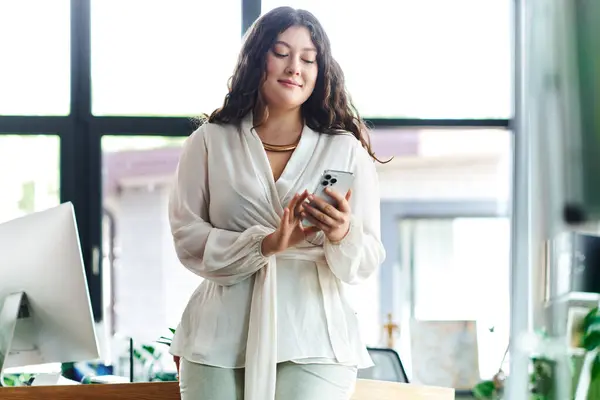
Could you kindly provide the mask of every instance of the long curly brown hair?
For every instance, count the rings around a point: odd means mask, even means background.
[[[250,112],[259,111],[258,115],[265,115],[266,106],[261,95],[261,88],[266,78],[266,64],[267,54],[275,44],[279,34],[293,26],[305,26],[309,31],[313,42],[317,49],[318,74],[314,90],[306,102],[302,104],[301,109],[306,125],[317,132],[327,134],[338,134],[349,131],[362,145],[375,160],[379,161],[372,151],[367,127],[354,106],[346,89],[343,71],[332,56],[330,42],[323,28],[315,16],[309,12],[288,7],[278,7],[258,19],[248,31],[233,74],[229,82],[229,91],[225,98],[223,106],[213,112],[207,120],[213,123],[231,123],[238,124]]]

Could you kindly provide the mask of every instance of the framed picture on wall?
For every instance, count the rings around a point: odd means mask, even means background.
[[[475,321],[428,321],[412,320],[411,325],[411,346],[413,377],[412,381],[422,384],[468,390],[472,389],[480,380],[478,345],[477,340],[477,329]]]

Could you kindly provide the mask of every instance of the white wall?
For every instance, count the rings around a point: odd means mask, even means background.
[[[163,185],[124,188],[118,196],[104,203],[115,213],[117,236],[114,295],[116,316],[115,325],[119,335],[132,336],[145,341],[154,341],[160,336],[168,333],[168,327],[175,327],[190,295],[200,282],[200,278],[181,266],[175,254],[169,227],[167,213],[168,189]]]
[[[433,199],[437,201],[450,200],[508,200],[509,188],[509,172],[504,159],[499,156],[489,155],[487,156],[467,156],[455,157],[445,156],[421,158],[406,158],[394,160],[387,164],[379,166],[380,188],[382,200],[429,200]]]
[[[162,287],[163,276],[162,233],[160,229],[161,200],[159,191],[147,191],[142,188],[128,188],[121,192],[118,199],[119,207],[115,213],[117,237],[116,259],[114,273],[114,286],[116,318],[115,323],[116,331],[123,335],[146,340],[157,338],[165,319],[164,295]]]

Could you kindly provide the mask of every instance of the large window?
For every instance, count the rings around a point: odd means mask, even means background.
[[[232,74],[241,40],[239,1],[229,0],[210,1],[174,0],[167,2],[150,2],[142,0],[92,0],[92,109],[94,115],[175,115],[179,116],[209,113],[220,106],[227,91],[227,81]]]
[[[460,326],[463,321],[476,321],[477,327],[475,346],[469,349],[478,353],[478,365],[470,365],[474,375],[489,378],[497,371],[506,348],[509,329],[509,250],[510,234],[507,207],[510,196],[510,168],[511,140],[509,131],[496,129],[404,129],[400,130],[376,131],[373,135],[373,143],[386,149],[396,149],[401,137],[403,153],[388,164],[379,166],[382,206],[382,238],[388,255],[381,270],[380,289],[383,312],[390,312],[393,322],[399,326],[395,345],[401,356],[410,377],[415,381],[430,384],[445,385],[452,384],[436,375],[423,377],[422,359],[427,359],[440,365],[459,365],[467,363],[458,355],[451,361],[441,355],[419,353],[432,340],[439,342],[448,338],[431,333],[425,343],[410,331],[423,324],[442,326],[444,321]],[[455,374],[451,369],[445,377]]]
[[[383,328],[388,312],[400,326],[409,318],[430,320],[477,319],[482,330],[494,325],[498,331],[508,328],[504,319],[508,305],[504,293],[508,264],[506,207],[509,198],[510,132],[510,21],[508,0],[374,0],[370,2],[354,0],[178,0],[154,2],[139,0],[102,0],[0,1],[0,222],[69,201],[75,205],[82,251],[104,360],[113,363],[115,376],[129,374],[129,338],[133,338],[137,356],[142,344],[156,345],[155,340],[176,325],[192,291],[201,280],[180,265],[174,251],[168,222],[167,197],[183,141],[195,127],[188,117],[212,111],[222,104],[245,30],[263,13],[283,4],[310,10],[320,19],[331,40],[334,54],[345,72],[348,87],[359,112],[373,124],[372,147],[380,158],[396,157],[389,164],[379,165],[382,237],[388,255],[386,262],[366,285],[356,288],[356,308],[366,343],[378,347],[386,344]],[[479,342],[481,375],[488,376],[505,341],[502,335],[482,335]],[[154,379],[141,358],[135,370],[135,380]],[[173,372],[174,364],[168,356],[152,366],[155,372]],[[483,290],[492,274],[500,283],[492,290]],[[485,202],[485,213],[464,209]],[[468,303],[466,295],[482,298],[480,304]],[[460,296],[450,298],[450,287],[460,288]],[[398,347],[408,369],[411,359]],[[414,254],[413,263],[405,263],[405,255]],[[497,245],[485,242],[485,232]]]
[[[0,115],[67,115],[69,110],[70,76],[69,70],[70,26],[69,0],[35,1],[0,1]]]
[[[262,13],[279,6],[287,5],[310,11],[320,20],[331,41],[333,52],[345,73],[348,87],[357,107],[364,116],[388,118],[440,118],[459,119],[482,118],[509,118],[511,77],[510,72],[510,2],[506,0],[375,0],[367,2],[358,0],[263,0]]]
[[[121,338],[133,338],[136,343],[153,344],[160,336],[169,333],[168,328],[176,326],[190,296],[202,279],[181,266],[175,253],[169,226],[167,209],[168,197],[184,138],[139,136],[104,136],[102,140],[103,182],[103,210],[105,221],[104,262],[104,287],[105,321],[110,340],[117,343],[122,342]],[[126,348],[113,355],[113,361],[126,356]],[[127,372],[126,367],[117,372]]]
[[[59,140],[57,136],[41,135],[26,136],[14,135],[0,135],[0,193],[0,223],[51,207],[56,206],[59,202]]]
[[[411,271],[411,318],[420,321],[477,321],[477,351],[479,355],[479,373],[487,379],[493,376],[498,370],[508,343],[510,323],[509,306],[509,259],[510,223],[508,218],[458,217],[452,218],[404,219],[399,226],[403,249],[402,260]],[[419,338],[411,338],[413,344]]]

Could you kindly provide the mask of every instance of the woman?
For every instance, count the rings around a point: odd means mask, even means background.
[[[180,386],[182,399],[310,400],[350,398],[358,369],[373,365],[359,336],[357,317],[346,301],[344,285],[361,283],[382,263],[385,253],[380,241],[378,184],[373,159],[361,120],[354,112],[344,88],[343,73],[331,55],[329,41],[317,19],[308,12],[282,6],[261,17],[248,32],[223,106],[185,141],[168,210],[177,254],[186,267],[205,279],[191,298],[174,337],[170,353],[181,357]],[[336,208],[310,196],[325,169],[345,170],[355,173],[352,193],[328,193],[338,201]],[[303,228],[302,219],[312,221],[313,227]],[[307,206],[308,199],[314,201],[315,207]]]

